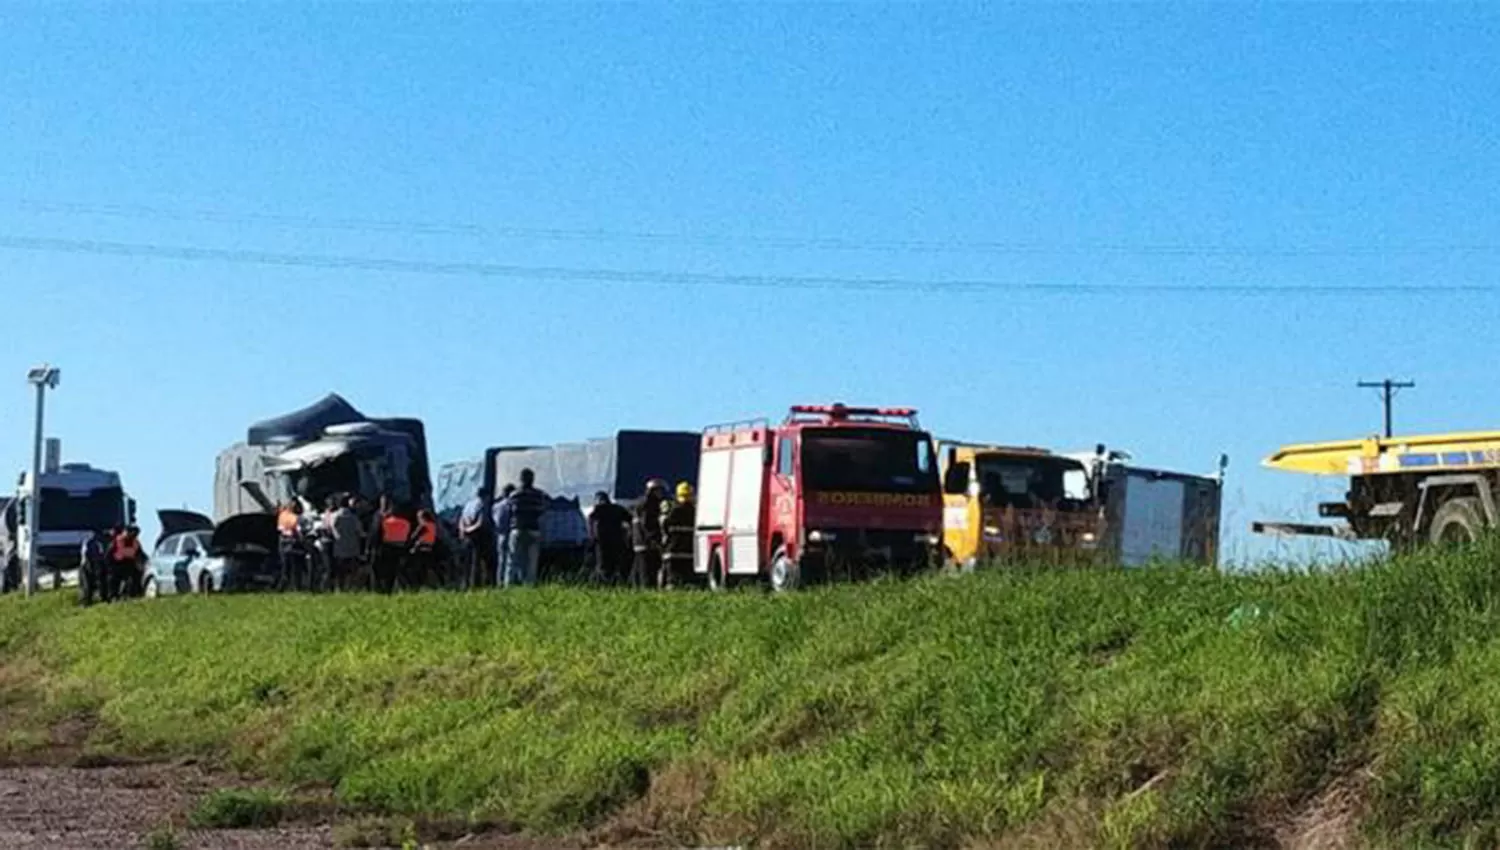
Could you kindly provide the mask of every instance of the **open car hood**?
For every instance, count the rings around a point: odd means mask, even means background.
[[[172,509],[158,509],[157,514],[160,526],[160,532],[155,545],[160,545],[161,541],[174,534],[193,531],[205,531],[213,529],[214,524],[209,517],[192,511]]]
[[[210,544],[210,552],[215,553],[228,552],[242,549],[248,546],[263,549],[267,551],[275,551],[277,544],[276,516],[268,513],[248,513],[229,517],[214,528]]]

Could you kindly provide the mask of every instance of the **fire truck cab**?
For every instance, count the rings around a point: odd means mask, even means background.
[[[937,564],[941,553],[943,506],[937,459],[930,435],[919,428],[914,409],[835,405],[795,405],[779,426],[764,419],[709,427],[703,434],[698,478],[694,570],[716,589],[738,580],[766,580],[776,592],[836,578],[857,578],[883,569],[906,573]]]

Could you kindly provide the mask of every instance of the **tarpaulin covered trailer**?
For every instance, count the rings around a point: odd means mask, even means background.
[[[481,488],[494,495],[507,483],[518,483],[521,470],[530,467],[536,474],[536,486],[552,496],[578,500],[585,505],[590,504],[596,491],[608,492],[614,500],[628,504],[642,497],[647,479],[660,478],[673,485],[680,481],[696,481],[701,435],[697,432],[622,430],[611,437],[547,446],[506,446],[487,449],[482,457],[446,464],[440,469],[434,501],[440,513],[456,513]]]

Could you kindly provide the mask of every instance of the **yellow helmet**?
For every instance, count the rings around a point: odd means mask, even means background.
[[[693,496],[693,488],[689,483],[684,481],[679,483],[676,488],[676,499],[680,502],[685,502],[691,500]]]

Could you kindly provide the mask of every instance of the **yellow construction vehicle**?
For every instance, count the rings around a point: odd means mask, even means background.
[[[1500,430],[1352,440],[1286,446],[1263,461],[1271,469],[1318,475],[1348,476],[1350,483],[1344,501],[1319,504],[1320,517],[1344,519],[1342,526],[1283,522],[1255,522],[1252,527],[1256,533],[1326,536],[1345,540],[1384,540],[1398,547],[1435,543],[1472,541],[1486,529],[1498,526],[1495,488],[1500,479]]]

